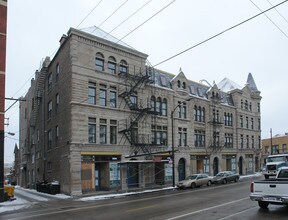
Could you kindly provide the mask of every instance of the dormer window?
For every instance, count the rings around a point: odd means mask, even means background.
[[[179,79],[177,82],[177,87],[180,88],[181,87],[181,83]]]

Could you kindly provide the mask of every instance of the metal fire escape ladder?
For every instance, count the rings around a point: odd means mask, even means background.
[[[145,76],[141,72],[137,75],[132,75],[126,74],[125,77],[126,87],[126,91],[123,92],[118,96],[123,98],[131,111],[131,114],[128,119],[125,119],[125,129],[119,129],[119,133],[123,133],[129,142],[131,146],[131,154],[137,155],[135,154],[142,153],[147,154],[151,153],[151,139],[149,135],[142,134],[138,135],[138,125],[140,121],[143,121],[148,114],[152,114],[154,113],[147,104],[145,108],[141,103],[139,104],[132,101],[131,98],[132,95],[137,94],[137,92],[142,86],[153,82],[151,79],[151,69],[147,70]]]

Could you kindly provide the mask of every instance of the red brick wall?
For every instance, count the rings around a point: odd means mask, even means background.
[[[7,4],[6,0],[5,2],[0,0],[0,130],[4,131],[4,121],[5,101],[5,72],[6,54],[6,43],[7,23]]]

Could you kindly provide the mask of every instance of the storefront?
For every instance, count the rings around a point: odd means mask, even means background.
[[[81,179],[82,191],[83,193],[91,191],[105,191],[116,190],[121,188],[120,175],[120,168],[119,163],[121,160],[121,155],[117,153],[113,154],[99,153],[86,153],[81,153]]]

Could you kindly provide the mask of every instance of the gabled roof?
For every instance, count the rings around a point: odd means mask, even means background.
[[[225,77],[221,82],[217,84],[218,88],[222,91],[224,92],[228,92],[236,89],[242,89],[241,86],[229,79]]]

